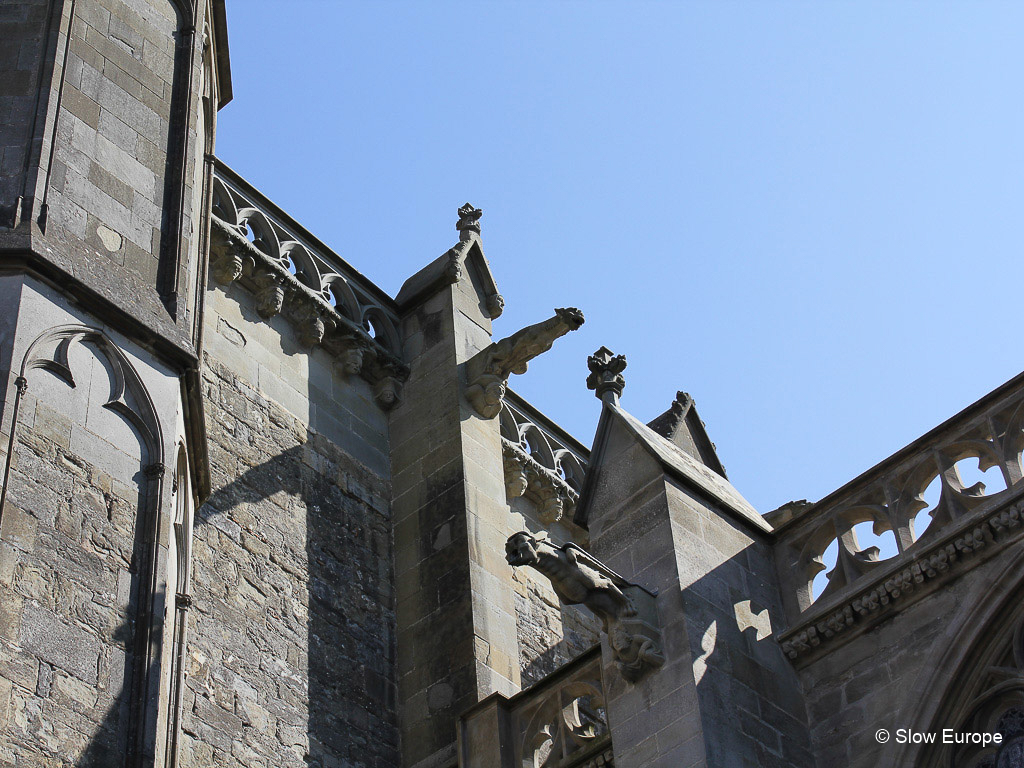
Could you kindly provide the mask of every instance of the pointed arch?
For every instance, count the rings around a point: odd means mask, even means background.
[[[130,540],[132,565],[130,594],[126,602],[128,634],[124,639],[125,679],[125,720],[121,721],[126,741],[123,766],[137,768],[152,762],[155,738],[161,672],[163,597],[159,588],[159,532],[165,474],[163,433],[159,417],[147,387],[127,356],[103,330],[78,323],[52,327],[35,338],[24,355],[19,372],[3,486],[0,496],[0,516],[6,503],[19,424],[18,413],[21,401],[31,385],[34,370],[45,369],[73,389],[77,386],[71,351],[75,344],[86,344],[105,364],[109,386],[102,407],[116,414],[128,424],[140,442],[138,483],[139,493]]]
[[[916,731],[941,733],[945,727],[958,731],[995,732],[1006,714],[1019,707],[1024,724],[1024,552],[1020,552],[1001,568],[1003,589],[993,589],[990,581],[982,579],[962,602],[970,608],[951,620],[947,632],[936,641],[939,653],[928,677],[922,674],[908,700],[921,703],[912,729]],[[893,764],[932,768],[997,768],[997,749],[955,751],[952,745],[943,745],[940,738],[936,744],[906,744]],[[1019,734],[1009,733],[1008,741],[1024,743],[1023,729]]]

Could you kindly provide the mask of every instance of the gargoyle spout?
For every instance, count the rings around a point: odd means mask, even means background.
[[[512,373],[521,374],[526,372],[529,361],[552,347],[554,340],[580,327],[584,322],[583,312],[575,308],[555,309],[555,316],[537,324],[529,326],[504,339],[493,343],[478,353],[467,362],[467,384],[466,397],[480,415],[486,418],[493,418],[499,414],[507,385],[508,378]]]
[[[632,682],[665,662],[660,648],[661,638],[655,619],[647,620],[639,616],[635,599],[650,600],[651,596],[636,585],[627,582],[582,549],[572,544],[557,547],[524,531],[515,534],[506,541],[506,560],[511,566],[531,566],[549,579],[555,592],[564,604],[583,604],[601,619],[611,650],[624,677]],[[651,609],[649,617],[657,614]]]

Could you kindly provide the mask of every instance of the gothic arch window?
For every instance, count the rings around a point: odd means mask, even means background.
[[[959,734],[1000,734],[1001,744],[983,744],[977,743],[943,744],[942,739],[922,753],[916,764],[921,768],[1024,768],[1024,598],[1024,587],[1019,587],[1011,592],[987,627],[977,634],[975,645],[962,655],[963,663],[947,686],[928,732],[940,734],[947,728]]]
[[[82,754],[82,763],[138,767],[149,762],[156,727],[161,668],[163,597],[156,583],[161,557],[158,537],[164,492],[164,448],[160,421],[147,387],[129,358],[103,330],[75,323],[48,329],[30,344],[19,369],[0,511],[32,515],[47,532],[46,547],[25,553],[42,572],[74,581],[74,588],[107,610],[93,616],[55,600],[37,601],[37,623],[76,628],[79,647],[89,647],[97,661],[76,666],[49,632],[40,643],[62,668],[88,682],[101,670],[103,689],[111,693],[94,712],[100,721]],[[94,565],[89,569],[70,567],[84,558]],[[29,467],[49,467],[48,471],[29,471]]]

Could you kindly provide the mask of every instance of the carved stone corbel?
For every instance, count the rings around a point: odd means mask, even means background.
[[[624,579],[577,545],[569,543],[557,548],[545,539],[526,532],[518,532],[506,541],[506,560],[511,566],[531,566],[549,579],[555,592],[563,603],[571,605],[583,604],[600,619],[617,666],[625,679],[634,682],[665,663],[661,647],[661,637],[653,595]]]
[[[483,349],[466,363],[467,383],[466,397],[478,413],[485,418],[494,418],[500,411],[508,379],[511,373],[521,374],[526,372],[529,361],[551,348],[554,340],[580,327],[584,322],[584,316],[577,308],[555,309],[555,316],[545,321],[528,327]]]
[[[225,285],[232,283],[241,277],[243,270],[242,250],[240,241],[244,239],[240,234],[230,230],[227,225],[218,222],[211,229],[210,262],[211,272],[218,283]]]
[[[374,388],[375,399],[382,408],[386,410],[390,410],[397,405],[401,398],[401,382],[396,378],[392,376],[385,376],[377,382]]]
[[[579,496],[564,480],[509,441],[502,437],[503,464],[506,493],[506,498],[510,500],[525,495],[536,504],[540,520],[549,525],[560,520],[574,509]]]
[[[565,507],[565,499],[559,489],[550,484],[543,483],[538,476],[531,481],[529,489],[538,501],[538,511],[541,521],[549,525],[559,521],[562,517]]]
[[[486,308],[488,315],[492,320],[498,318],[503,312],[504,305],[505,303],[503,297],[498,293],[493,293],[486,296]]]
[[[279,314],[283,307],[285,295],[283,280],[280,276],[269,270],[258,270],[255,276],[256,283],[259,287],[256,294],[257,304],[257,312],[265,319],[269,319]]]
[[[301,345],[308,348],[314,347],[322,342],[327,332],[332,330],[336,327],[333,319],[324,316],[322,309],[310,298],[303,296],[299,301],[293,300],[294,315],[297,325],[297,336]]]
[[[358,376],[363,368],[365,360],[369,353],[369,346],[361,339],[357,337],[346,337],[338,343],[339,350],[337,366],[345,377]]]
[[[527,457],[515,451],[509,451],[503,450],[503,464],[506,492],[506,496],[509,500],[523,496],[529,486],[529,481],[527,475]]]

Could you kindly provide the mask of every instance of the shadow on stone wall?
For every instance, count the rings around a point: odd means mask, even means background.
[[[193,552],[193,607],[190,611],[179,741],[182,766],[204,765],[217,748],[244,765],[374,766],[398,764],[394,605],[389,504],[378,481],[326,439],[306,429],[303,440],[222,484],[196,513]],[[105,768],[124,763],[129,699],[126,686],[118,693],[80,761],[82,768]],[[127,647],[135,628],[127,621],[116,631]],[[124,679],[131,679],[134,654],[127,653]],[[229,477],[222,466],[215,468],[215,479]],[[142,540],[137,529],[136,549]]]
[[[374,495],[363,482],[367,471],[311,430],[305,441],[248,470],[216,490],[197,514],[196,527],[209,526],[239,545],[238,578],[233,591],[245,600],[232,599],[230,587],[221,598],[205,601],[206,579],[231,570],[214,562],[212,572],[200,567],[194,573],[193,647],[208,648],[206,627],[224,626],[235,640],[223,650],[238,657],[237,677],[230,681],[234,700],[220,727],[212,722],[205,679],[187,678],[182,716],[183,730],[237,755],[250,749],[269,760],[277,760],[281,750],[297,753],[309,766],[358,765],[397,764],[394,604],[390,578],[391,558],[387,499]],[[216,614],[221,602],[234,603],[223,618]],[[232,743],[239,735],[247,748]]]

